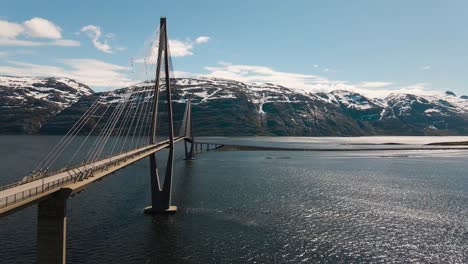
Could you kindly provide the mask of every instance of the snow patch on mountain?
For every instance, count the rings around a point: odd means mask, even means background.
[[[315,105],[319,101],[325,104],[324,111],[333,106],[326,106],[329,104],[347,111],[358,119],[361,115],[362,120],[378,120],[391,119],[411,115],[418,113],[429,116],[440,115],[446,115],[450,113],[468,113],[468,100],[466,96],[459,97],[448,91],[439,95],[419,95],[400,93],[393,93],[384,98],[370,98],[356,92],[345,90],[336,90],[329,92],[321,92],[313,93],[270,83],[245,83],[237,81],[217,78],[201,77],[197,78],[177,78],[173,84],[174,94],[173,102],[178,103],[185,103],[191,96],[193,104],[204,104],[216,100],[224,100],[237,99],[242,96],[255,105],[259,114],[268,114],[268,104],[290,104],[306,102]],[[87,86],[66,78],[45,78],[23,77],[0,76],[0,86],[8,88],[8,92],[3,95],[13,100],[24,101],[28,98],[47,101],[56,105],[59,109],[63,109],[78,101],[81,96],[89,95],[93,93]],[[116,103],[120,102],[130,95],[128,88],[122,88],[106,94],[106,103]],[[154,80],[135,84],[129,88],[144,92],[154,88]],[[165,91],[165,87],[161,87],[161,91]],[[308,113],[300,113],[304,116]]]
[[[242,94],[247,96],[250,102],[256,105],[259,114],[266,115],[265,105],[273,103],[295,103],[321,101],[325,103],[334,105],[343,109],[347,109],[356,114],[360,112],[364,113],[367,119],[371,117],[378,120],[410,115],[415,111],[431,115],[438,113],[443,114],[447,112],[462,113],[468,113],[468,101],[467,97],[457,97],[453,92],[448,92],[438,95],[419,95],[399,93],[393,93],[384,98],[370,98],[356,92],[345,90],[336,90],[329,92],[321,92],[313,93],[270,83],[262,83],[258,82],[250,83],[244,83],[237,81],[224,79],[205,77],[198,78],[180,78],[176,79],[174,87],[175,91],[179,96],[173,100],[178,103],[185,103],[190,95],[194,104],[202,104],[214,100],[231,99],[235,99]],[[154,82],[149,82],[137,83],[134,87],[154,86]]]
[[[246,128],[249,133],[262,130],[281,135],[355,135],[385,133],[395,134],[404,133],[410,134],[427,133],[432,134],[461,133],[468,130],[468,96],[458,96],[451,92],[427,95],[419,95],[404,93],[394,93],[382,98],[373,98],[348,90],[340,90],[313,93],[270,83],[245,83],[232,80],[205,77],[201,78],[179,78],[171,81],[173,103],[186,103],[190,97],[195,109],[206,111],[213,109],[217,119],[230,120],[234,132],[242,118],[248,121],[250,126]],[[132,86],[108,92],[94,94],[87,86],[66,78],[43,78],[0,76],[0,116],[5,123],[3,132],[26,131],[33,134],[53,116],[60,112],[59,116],[69,114],[64,109],[74,104],[70,109],[71,113],[87,108],[98,96],[102,96],[101,103],[114,104],[129,100],[136,100],[153,91],[155,85],[154,80],[138,83]],[[79,103],[73,104],[89,94],[94,96],[85,98]],[[165,87],[161,86],[160,91],[165,94]],[[18,116],[23,117],[18,123]]]
[[[343,105],[347,108],[359,110],[367,110],[373,108],[379,107],[383,107],[386,105],[377,100],[370,99],[362,95],[357,93],[344,90],[336,90],[329,93],[333,95],[336,101]]]
[[[56,106],[60,109],[68,107],[78,101],[83,96],[87,96],[93,94],[93,92],[89,87],[74,80],[66,78],[51,78],[29,77],[0,76],[0,82],[1,94],[6,99],[10,99],[24,103],[31,100],[43,100]]]

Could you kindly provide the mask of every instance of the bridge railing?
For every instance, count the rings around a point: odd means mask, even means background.
[[[0,191],[1,191],[11,188],[15,187],[23,183],[21,182],[15,182],[17,183],[13,183],[6,185],[0,187]]]
[[[113,165],[120,164],[120,162],[125,161],[129,158],[132,158],[152,148],[148,146],[148,147],[134,153],[121,157],[117,159],[113,160],[109,157],[109,162],[98,166],[95,166],[87,170],[72,174],[53,181],[47,182],[43,181],[48,177],[42,177],[34,180],[43,180],[42,184],[35,187],[12,194],[5,197],[0,197],[0,208],[4,208],[8,206],[25,200],[29,198],[49,191],[53,189],[58,189],[67,183],[73,182],[75,181],[84,174],[92,177],[95,172],[107,170],[108,167]],[[24,184],[31,182],[32,181],[24,181],[12,184],[6,186],[3,190],[15,187]],[[67,171],[68,170],[60,170],[48,175],[49,176]],[[68,171],[78,168],[74,166],[75,168],[70,167]],[[137,149],[131,150],[133,151]]]
[[[79,170],[80,166],[75,166],[53,172],[47,173],[47,177],[39,177],[32,180],[26,180],[4,186],[0,191],[3,191],[12,188],[35,181],[40,181],[42,178],[42,184],[36,186],[4,197],[0,197],[0,209],[16,203],[18,203],[40,194],[56,189],[60,189],[63,185],[85,179],[89,177],[93,177],[94,173],[107,170],[109,166],[112,166],[118,164],[152,149],[162,145],[167,144],[165,140],[157,145],[149,145],[145,147],[136,148],[126,153],[120,153],[125,155],[116,159],[112,160],[112,157],[108,157],[94,163],[100,162],[106,159],[110,161],[100,165],[96,165],[84,170]],[[53,176],[68,171],[70,174],[59,179],[52,181],[45,182],[49,176]],[[139,149],[140,150],[130,154],[129,152],[132,152]],[[74,171],[78,168],[78,172]],[[71,170],[74,173],[70,173]]]
[[[10,195],[5,197],[0,198],[0,209],[8,206],[25,200],[36,195],[40,194],[59,187],[65,183],[70,182],[75,178],[71,175],[51,182],[44,183],[41,185],[19,192]]]
[[[13,183],[1,186],[0,187],[0,191],[1,191],[15,187],[21,185],[34,181],[52,176],[62,172],[73,170],[84,166],[86,162],[84,161],[82,162],[74,165],[68,166],[66,166],[58,170],[39,173],[31,175],[26,177],[22,180],[18,182]],[[112,156],[109,156],[104,159],[112,159]],[[134,148],[136,149],[129,150],[129,152],[133,151],[139,148]]]
[[[59,173],[76,169],[82,167],[84,164],[84,162],[78,164],[70,166],[66,166],[59,170],[55,171],[45,172],[38,174],[34,174],[26,177],[22,180],[21,181],[2,186],[0,186],[0,191],[1,191],[15,187],[34,181],[52,176]]]

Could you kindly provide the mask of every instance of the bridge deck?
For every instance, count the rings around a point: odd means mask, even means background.
[[[157,144],[145,146],[88,164],[57,172],[47,177],[27,182],[21,182],[9,188],[0,191],[0,217],[37,202],[49,195],[63,189],[68,189],[71,194],[78,192],[84,188],[89,184],[133,163],[165,148],[169,147],[170,143],[168,139]],[[184,139],[184,137],[178,137],[174,139],[175,143]],[[84,174],[85,172],[87,176],[80,180],[76,180]]]

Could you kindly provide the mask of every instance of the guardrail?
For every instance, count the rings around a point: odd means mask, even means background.
[[[67,176],[51,182],[43,183],[42,185],[26,190],[17,193],[4,197],[0,198],[0,208],[2,208],[7,207],[7,206],[27,199],[33,196],[46,192],[59,186],[62,186],[64,183],[72,181],[74,177],[72,176]]]
[[[41,179],[43,179],[59,173],[79,168],[80,167],[84,166],[84,162],[82,162],[82,163],[71,166],[67,166],[59,170],[51,172],[39,174],[40,175],[33,175],[25,177],[25,179],[21,180],[21,181],[2,186],[0,186],[0,191],[2,191],[8,189],[25,184],[34,181]]]
[[[42,179],[43,183],[41,185],[4,197],[0,198],[0,208],[4,208],[12,204],[23,201],[29,198],[54,189],[58,189],[66,183],[72,182],[76,181],[80,177],[84,175],[87,177],[80,179],[81,180],[92,177],[95,172],[99,171],[103,171],[107,170],[109,166],[120,164],[120,162],[125,161],[129,158],[132,158],[146,151],[150,150],[154,147],[158,147],[156,144],[155,146],[144,148],[130,155],[126,155],[113,161],[111,156],[109,162],[93,167],[89,170],[76,172],[72,175],[66,176],[56,180],[49,182],[45,183],[44,181],[47,177],[40,178],[34,180],[38,180]],[[3,190],[18,186],[32,181],[27,182],[21,182],[8,185],[4,186],[9,188],[4,188],[0,190]],[[62,170],[56,171],[53,175],[67,171],[73,170],[73,168],[69,168],[68,170]]]

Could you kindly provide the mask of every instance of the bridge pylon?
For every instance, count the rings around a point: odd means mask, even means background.
[[[182,124],[179,130],[179,137],[183,137],[184,139],[185,160],[194,160],[194,138],[192,132],[192,117],[191,112],[192,114],[191,103],[191,98],[190,95],[187,101],[185,110],[184,115],[182,120]]]
[[[166,18],[162,17],[160,20],[159,42],[155,83],[155,97],[152,112],[150,140],[150,144],[156,144],[156,132],[158,112],[158,107],[159,93],[161,89],[161,65],[164,64],[164,74],[166,89],[165,89],[167,101],[168,120],[169,148],[167,161],[166,165],[164,182],[161,184],[159,176],[157,162],[155,153],[149,156],[150,160],[151,192],[151,206],[146,207],[144,211],[147,214],[153,214],[174,213],[177,209],[177,207],[171,205],[172,180],[173,174],[174,150],[174,140],[173,117],[171,94],[171,88],[169,62],[168,42],[167,33]]]

